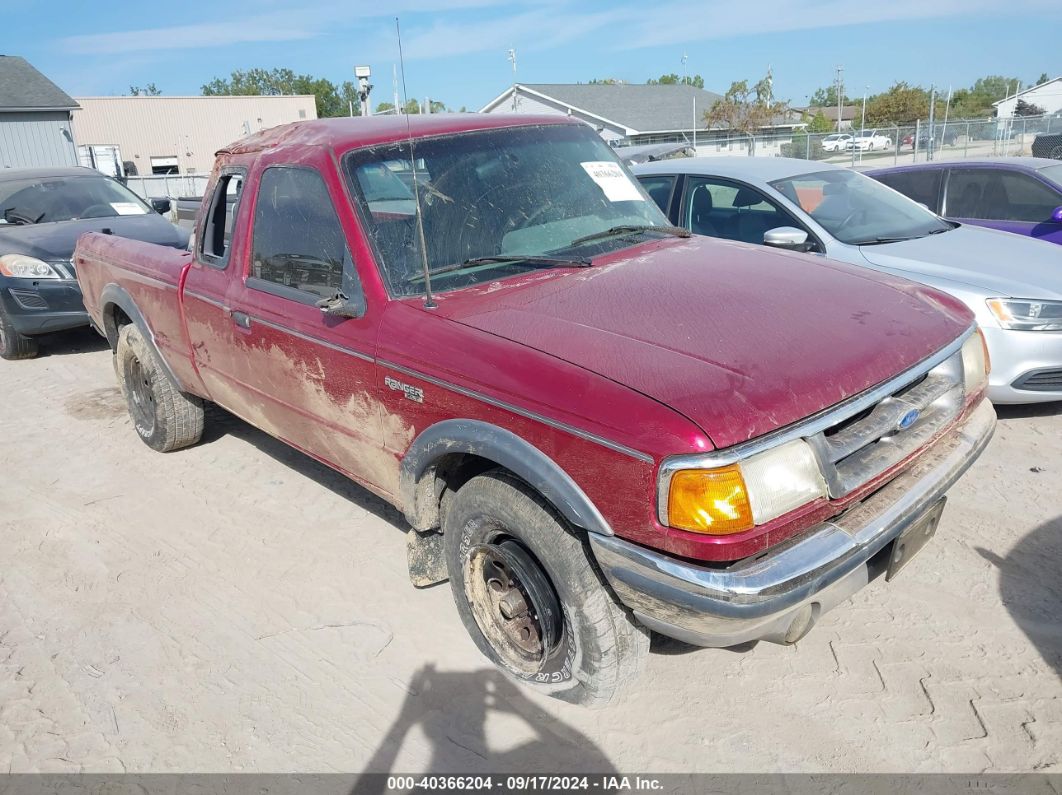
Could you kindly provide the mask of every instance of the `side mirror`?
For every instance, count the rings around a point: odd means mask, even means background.
[[[316,306],[320,308],[323,314],[334,317],[343,318],[359,318],[364,316],[366,312],[366,303],[363,293],[358,288],[353,298],[349,298],[341,291],[330,297],[322,299],[316,302]]]
[[[172,204],[170,198],[153,198],[149,200],[152,207],[158,214],[164,215],[171,212]]]
[[[1062,206],[1060,206],[1055,208],[1051,215],[1051,221],[1058,223],[1062,223]]]
[[[764,233],[763,242],[766,246],[795,251],[804,252],[808,251],[808,235],[806,231],[791,227],[778,227]]]

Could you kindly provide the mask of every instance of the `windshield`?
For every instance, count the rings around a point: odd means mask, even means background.
[[[949,230],[953,226],[910,199],[861,174],[847,170],[829,170],[770,182],[773,187],[805,211],[835,238],[844,243],[859,245],[907,240]]]
[[[428,265],[432,275],[432,289],[441,292],[526,273],[537,268],[585,265],[592,256],[631,245],[658,233],[640,227],[671,229],[665,217],[618,161],[612,151],[590,127],[568,124],[488,130],[413,141],[415,160],[411,159],[407,141],[351,152],[344,163],[391,294],[399,296],[424,294],[424,283],[413,176],[414,161]]]
[[[121,215],[143,215],[153,212],[141,199],[122,185],[107,177],[88,175],[5,180],[0,181],[0,224],[20,225],[67,221],[76,219],[114,217]]]
[[[1062,190],[1062,164],[1047,166],[1038,170],[1038,173],[1052,182]]]

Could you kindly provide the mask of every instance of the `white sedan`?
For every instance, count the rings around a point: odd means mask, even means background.
[[[855,150],[864,151],[887,150],[892,148],[893,143],[891,137],[881,134],[876,129],[860,130],[846,144],[846,149],[849,151]]]
[[[845,151],[847,144],[852,138],[851,134],[843,133],[837,133],[826,136],[822,141],[821,145],[824,152],[840,152]]]

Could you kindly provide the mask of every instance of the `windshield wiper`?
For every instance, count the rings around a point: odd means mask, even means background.
[[[587,267],[592,264],[591,260],[586,258],[571,258],[536,255],[494,255],[471,258],[463,262],[445,266],[429,271],[429,275],[433,276],[461,270],[473,266],[487,264],[522,263],[555,267]],[[413,280],[419,278],[421,274],[413,274]]]
[[[917,236],[913,237],[908,236],[906,237],[878,237],[855,242],[851,245],[863,246],[861,245],[875,245],[902,242],[917,239]]]
[[[578,238],[570,243],[568,247],[574,247],[585,243],[617,236],[648,232],[657,232],[684,238],[690,237],[691,233],[685,228],[667,225],[619,225],[600,232],[595,233]]]

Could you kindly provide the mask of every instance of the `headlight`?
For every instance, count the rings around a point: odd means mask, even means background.
[[[1062,301],[1043,301],[1032,299],[987,299],[987,305],[1002,327],[1006,329],[1036,331],[1062,331]]]
[[[972,394],[982,387],[987,379],[990,372],[990,359],[982,332],[978,328],[965,342],[961,350],[964,378],[964,387],[966,395]]]
[[[817,498],[826,496],[826,485],[813,452],[807,442],[796,440],[751,457],[737,464],[711,469],[679,470],[672,475],[667,496],[667,524],[674,528],[714,535],[732,534],[772,520]]]
[[[0,273],[9,277],[40,279],[57,279],[61,278],[60,274],[48,263],[35,258],[19,254],[0,255]]]

